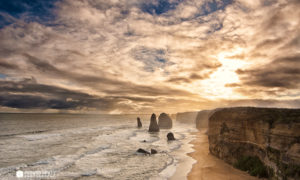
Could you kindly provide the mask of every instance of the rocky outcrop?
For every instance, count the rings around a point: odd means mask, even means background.
[[[187,112],[177,113],[176,116],[176,122],[178,122],[188,124],[195,124],[196,120],[196,117],[198,113],[198,111],[196,112]]]
[[[153,149],[151,149],[151,154],[157,154],[157,150]]]
[[[172,120],[169,116],[169,115],[165,113],[161,113],[158,119],[158,124],[159,128],[169,129],[172,128]]]
[[[300,109],[286,109],[264,108],[242,107],[238,107],[236,108],[226,108],[215,112],[209,119],[209,128],[208,132],[209,142],[209,149],[211,153],[230,164],[238,166],[240,162],[244,162],[248,161],[260,163],[259,160],[263,163],[264,166],[258,166],[262,168],[267,167],[267,177],[275,179],[300,179]]]
[[[151,153],[141,148],[140,147],[137,151],[137,153],[145,154],[149,154]]]
[[[176,140],[173,133],[171,132],[170,131],[167,135],[168,142],[169,141],[171,141]]]
[[[150,123],[149,128],[149,130],[147,131],[152,132],[159,132],[159,127],[157,123],[156,116],[154,113],[151,115]]]
[[[142,127],[142,123],[139,117],[137,117],[137,127],[140,128]]]

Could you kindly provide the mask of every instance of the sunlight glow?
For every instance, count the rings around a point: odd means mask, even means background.
[[[215,99],[222,98],[226,99],[241,98],[240,94],[235,93],[231,87],[226,87],[226,84],[237,83],[239,82],[239,78],[235,71],[240,68],[243,68],[246,64],[246,62],[237,59],[233,59],[227,58],[241,52],[241,49],[237,49],[234,54],[229,52],[223,52],[217,55],[218,60],[222,65],[219,69],[212,74],[211,74],[210,78],[201,82],[201,87],[205,87],[204,93],[205,92],[207,97],[211,99]]]

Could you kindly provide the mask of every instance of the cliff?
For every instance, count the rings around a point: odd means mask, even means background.
[[[217,110],[201,110],[203,111],[199,111],[197,114],[196,119],[196,127],[197,129],[208,128],[208,121],[209,117]]]
[[[177,113],[176,117],[176,121],[182,123],[190,124],[194,124],[195,125],[197,129],[208,128],[208,120],[211,115],[216,111],[219,109],[214,109],[216,110],[204,110],[196,112],[189,112]]]
[[[208,126],[209,148],[210,152],[214,155],[228,163],[234,165],[242,170],[246,170],[253,175],[258,175],[262,177],[268,177],[271,179],[300,179],[300,109],[286,109],[264,108],[242,107],[238,107],[236,108],[228,108],[222,109],[213,113],[209,120]]]
[[[187,112],[177,113],[176,116],[176,121],[182,123],[191,124],[195,124],[196,120],[196,117],[198,112],[197,111],[195,112]]]

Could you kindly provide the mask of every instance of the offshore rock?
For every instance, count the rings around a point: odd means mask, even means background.
[[[176,140],[173,133],[171,132],[170,131],[167,135],[168,141]]]
[[[172,128],[172,120],[169,115],[165,113],[161,113],[158,119],[158,124],[159,128],[169,129]]]
[[[142,123],[139,117],[137,117],[137,127],[140,128],[142,127]]]
[[[157,150],[153,149],[151,149],[151,154],[157,154]]]
[[[156,115],[153,113],[151,116],[149,128],[149,130],[147,131],[152,132],[159,132],[159,127],[156,120]]]
[[[148,154],[149,154],[151,153],[141,148],[140,147],[137,151],[137,153]]]

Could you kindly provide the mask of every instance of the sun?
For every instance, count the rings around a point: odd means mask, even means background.
[[[227,99],[241,98],[241,94],[235,93],[231,87],[226,87],[226,84],[236,83],[240,83],[239,78],[235,71],[240,68],[242,68],[248,64],[244,61],[237,59],[232,59],[227,57],[233,57],[233,53],[223,52],[218,54],[216,58],[218,59],[218,61],[223,65],[217,69],[214,73],[210,75],[210,78],[202,81],[201,83],[201,87],[204,88],[204,91],[207,98],[216,99],[218,98]],[[236,50],[234,54],[238,54]]]

